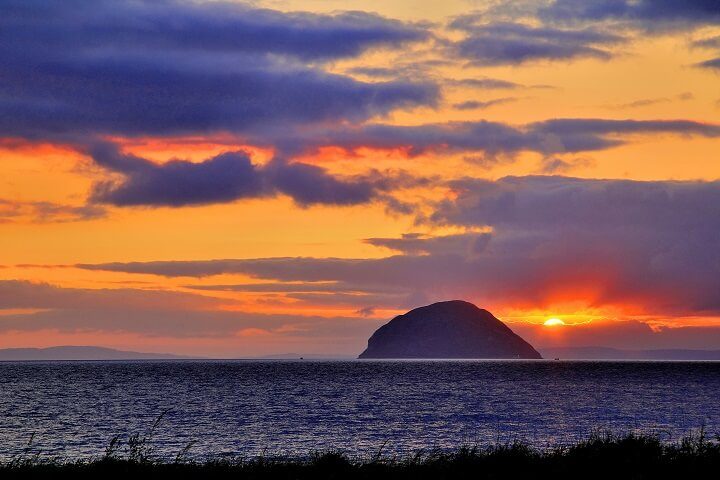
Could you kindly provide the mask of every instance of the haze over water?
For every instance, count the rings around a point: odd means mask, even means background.
[[[112,436],[147,432],[160,413],[169,409],[151,440],[158,456],[171,459],[190,442],[192,457],[235,455],[307,455],[313,450],[341,449],[352,455],[373,456],[384,443],[384,452],[406,454],[422,449],[452,449],[464,445],[524,440],[540,447],[579,440],[598,430],[656,432],[664,439],[675,439],[703,425],[710,435],[720,431],[720,363],[704,362],[431,361],[146,361],[142,362],[58,362],[0,363],[0,453],[5,460],[23,450],[33,434],[31,450],[45,457],[84,458],[102,455]]]

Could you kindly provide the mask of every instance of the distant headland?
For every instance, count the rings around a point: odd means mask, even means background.
[[[427,359],[451,358],[504,359],[542,359],[539,352],[489,312],[465,301],[454,300],[436,303],[426,306],[417,308],[395,318],[375,331],[368,341],[368,348],[358,357],[362,359],[404,358]]]

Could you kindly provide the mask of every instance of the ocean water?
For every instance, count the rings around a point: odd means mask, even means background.
[[[166,412],[149,440],[157,456],[170,459],[192,441],[189,456],[199,459],[208,457],[274,455],[306,456],[313,450],[340,449],[353,456],[373,456],[382,446],[385,453],[407,454],[422,449],[451,449],[463,445],[485,445],[518,439],[543,447],[573,442],[599,430],[621,433],[632,431],[655,433],[672,440],[703,426],[709,434],[720,433],[720,363],[705,362],[446,361],[145,361],[141,362],[0,362],[0,459],[6,460],[23,451],[49,458],[81,459],[101,455],[112,437],[147,432],[161,413]]]

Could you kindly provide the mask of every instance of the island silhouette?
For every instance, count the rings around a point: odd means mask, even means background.
[[[362,359],[464,359],[541,359],[542,357],[537,350],[489,312],[465,301],[453,300],[435,303],[417,308],[396,317],[375,331],[368,341],[368,348],[358,356]]]

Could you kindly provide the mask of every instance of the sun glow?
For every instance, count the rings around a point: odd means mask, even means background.
[[[558,326],[562,326],[566,325],[564,321],[558,318],[548,318],[543,324],[544,326],[553,327]]]

